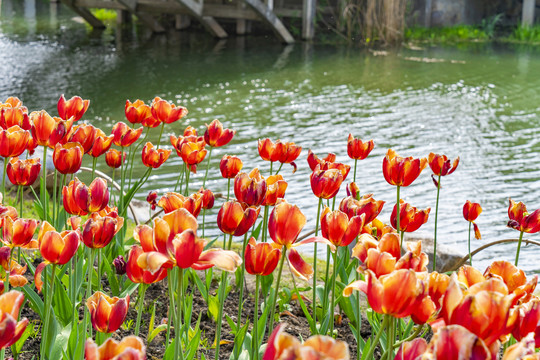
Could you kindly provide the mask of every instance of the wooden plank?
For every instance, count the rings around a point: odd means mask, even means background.
[[[149,28],[155,33],[161,33],[165,32],[165,28],[151,15],[143,11],[138,11],[137,6],[138,5],[137,0],[116,0],[125,6],[129,12],[137,17],[143,24]]]
[[[432,0],[426,0],[425,3],[425,16],[424,23],[425,27],[431,27],[432,9]]]
[[[315,24],[316,8],[317,4],[316,0],[303,0],[302,23],[302,38],[308,40],[312,40],[314,36],[315,32]]]
[[[530,27],[534,25],[535,9],[535,5],[536,1],[534,0],[525,0],[523,1],[522,12],[522,18],[521,22],[522,26],[528,26]]]
[[[270,26],[280,40],[285,43],[294,43],[294,39],[286,28],[281,21],[270,8],[259,0],[244,0],[261,18],[261,20]]]
[[[225,31],[213,17],[203,15],[203,3],[200,3],[193,0],[175,0],[180,4],[187,10],[189,14],[200,22],[204,26],[206,30],[210,32],[214,37],[222,39],[228,37],[228,35]]]
[[[75,5],[73,1],[71,0],[61,0],[64,5],[65,5],[80,16],[94,28],[105,28],[105,25],[98,19],[87,9],[86,8]]]

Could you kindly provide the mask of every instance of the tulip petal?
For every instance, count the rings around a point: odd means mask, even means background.
[[[288,258],[288,262],[292,273],[298,277],[306,281],[310,279],[313,274],[313,268],[309,263],[305,262],[298,252],[293,248],[289,249],[287,254]]]

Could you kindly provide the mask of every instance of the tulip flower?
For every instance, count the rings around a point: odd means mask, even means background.
[[[294,166],[295,170],[293,172],[296,170],[296,166],[293,162],[297,159],[301,152],[302,148],[298,146],[292,142],[282,142],[281,140],[277,140],[275,144],[269,138],[262,140],[258,139],[258,148],[259,154],[263,160],[270,161],[271,163],[271,170],[273,162],[279,161],[282,165],[285,163],[290,163]],[[281,166],[280,167],[276,174],[280,172]],[[272,176],[272,171],[270,171],[270,172]]]
[[[142,133],[143,129],[142,127],[135,129],[131,128],[123,122],[119,122],[114,125],[112,129],[113,141],[114,144],[121,147],[127,147],[131,146],[134,142],[138,140]]]
[[[260,211],[260,208],[249,207],[246,203],[242,203],[235,201],[228,201],[223,204],[218,213],[217,218],[217,224],[219,228],[223,233],[236,236],[243,236],[255,223]]]
[[[158,195],[156,191],[150,191],[147,196],[146,201],[150,204],[151,208],[151,210],[155,210],[157,206],[157,197]]]
[[[213,208],[215,200],[215,199],[214,195],[212,191],[208,189],[201,188],[198,192],[198,194],[202,195],[201,200],[201,207],[205,210]]]
[[[91,323],[95,330],[104,333],[112,333],[119,329],[126,317],[129,306],[129,294],[124,298],[113,297],[112,298],[97,290],[91,297],[87,299],[86,304],[91,316]]]
[[[427,350],[422,358],[431,359],[495,359],[496,355],[492,354],[490,347],[484,342],[482,338],[470,331],[465,327],[457,325],[451,325],[437,329],[429,344]],[[496,350],[498,353],[498,346]]]
[[[518,264],[519,256],[523,234],[524,233],[535,233],[540,231],[540,208],[531,213],[527,212],[526,206],[521,202],[515,203],[510,197],[509,202],[508,215],[510,220],[508,223],[508,227],[518,230],[520,233],[516,255],[515,263],[516,267]]]
[[[355,216],[365,214],[365,224],[371,223],[381,212],[385,202],[381,200],[377,201],[373,199],[372,194],[367,194],[358,200],[355,198],[350,196],[343,199],[340,204],[339,209],[348,215],[349,219]]]
[[[321,228],[322,236],[328,240],[337,247],[342,246],[347,246],[359,235],[361,230],[363,227],[365,215],[361,215],[353,216],[350,220],[345,213],[339,210],[332,211],[327,207],[326,207],[321,218]]]
[[[169,192],[163,195],[157,204],[158,206],[163,208],[164,212],[167,214],[173,211],[178,209],[183,208],[189,211],[193,216],[198,217],[202,208],[203,196],[199,193],[195,193],[187,197],[181,194],[173,192]]]
[[[398,155],[391,149],[389,149],[383,161],[383,174],[386,180],[390,185],[401,186],[409,186],[420,174],[427,164],[427,160],[425,158],[417,159],[410,157],[404,158]]]
[[[402,344],[399,349],[394,360],[409,360],[420,359],[422,355],[426,352],[428,345],[424,338],[417,338],[413,340]]]
[[[96,136],[97,130],[94,126],[85,124],[81,124],[74,127],[69,139],[70,142],[76,142],[80,144],[83,148],[85,154],[89,153],[94,145]]]
[[[21,160],[17,157],[12,157],[7,166],[7,174],[12,184],[20,186],[29,186],[33,184],[36,180],[40,173],[41,169],[41,163],[39,158],[35,158],[31,159]]]
[[[469,222],[469,230],[468,234],[469,234],[468,240],[469,256],[469,260],[472,265],[471,247],[470,245],[471,231],[471,224],[474,228],[475,238],[479,240],[481,238],[481,234],[479,229],[476,223],[474,222],[479,215],[482,211],[480,204],[476,203],[471,203],[468,199],[463,208],[463,215],[465,219]]]
[[[73,174],[79,170],[82,164],[82,158],[84,153],[84,149],[79,143],[73,142],[69,142],[64,145],[56,144],[53,154],[53,162],[56,169],[62,174]]]
[[[21,100],[19,98],[15,97],[8,97],[4,103],[3,104],[0,100],[0,110],[1,108],[10,107],[19,107],[23,106],[23,104]]]
[[[516,340],[520,341],[526,337],[530,332],[534,333],[540,321],[540,299],[536,298],[524,304],[518,306],[513,309],[517,314],[517,318],[514,326],[512,330],[512,334]]]
[[[7,129],[13,126],[18,126],[25,130],[30,130],[31,126],[27,110],[25,107],[7,107],[1,108],[0,106],[0,128]]]
[[[197,130],[193,127],[189,125],[188,125],[184,131],[183,136],[186,137],[191,136],[198,137],[198,135]]]
[[[159,168],[169,157],[172,151],[173,150],[158,149],[154,148],[154,144],[147,142],[143,148],[142,153],[142,160],[143,164],[147,167],[154,168]]]
[[[113,260],[113,264],[115,268],[117,276],[118,275],[122,275],[126,274],[126,270],[127,264],[123,256],[121,255],[120,255]]]
[[[204,139],[207,144],[212,147],[220,147],[225,145],[229,143],[235,135],[236,131],[228,129],[224,129],[223,126],[219,120],[215,119],[209,124],[211,125],[206,125],[207,129],[204,134]]]
[[[265,200],[267,188],[267,184],[265,180],[261,175],[257,167],[248,174],[242,172],[235,177],[234,184],[234,193],[239,202],[243,202],[251,206],[260,206]]]
[[[540,353],[536,352],[535,347],[539,347],[535,343],[535,333],[530,333],[521,339],[521,341],[512,345],[507,348],[503,355],[502,360],[540,360]]]
[[[328,154],[325,158],[321,159],[320,159],[310,150],[309,149],[307,159],[309,167],[310,167],[311,171],[315,171],[316,166],[325,162],[333,163],[336,159],[336,155],[332,153],[328,153]]]
[[[126,100],[125,109],[125,115],[128,121],[133,124],[148,122],[148,118],[152,118],[151,108],[142,101],[138,99],[132,103],[128,100]],[[159,125],[159,121],[157,124]]]
[[[16,125],[17,126],[13,126],[6,130],[0,130],[0,156],[5,158],[12,157],[16,157],[22,154],[25,150],[30,137],[30,133]]]
[[[355,160],[354,179],[353,181],[356,181],[356,175],[357,161],[365,159],[370,153],[374,149],[374,144],[373,140],[368,140],[370,141],[364,143],[361,139],[355,139],[351,133],[348,137],[347,148],[347,152],[349,157]]]
[[[414,232],[424,224],[427,222],[429,215],[431,209],[419,210],[415,207],[414,207],[400,199],[400,227],[398,230],[397,227],[396,220],[397,208],[395,205],[391,215],[390,220],[391,225],[403,234],[405,232]]]
[[[195,142],[188,141],[181,144],[180,152],[177,151],[178,154],[182,159],[186,165],[190,166],[197,165],[203,161],[205,157],[208,152],[205,148],[205,143],[200,141]]]
[[[258,242],[252,236],[248,242],[245,253],[245,261],[246,271],[250,274],[255,275],[266,276],[272,273],[277,266],[281,256],[281,250],[272,246],[270,243]]]
[[[427,272],[427,265],[429,261],[428,257],[426,253],[422,252],[422,242],[423,241],[419,240],[415,242],[406,242],[407,252],[398,260],[395,266],[395,270],[402,269],[410,269],[416,272]]]
[[[3,218],[3,222],[2,229],[3,237],[2,242],[7,246],[11,248],[16,247],[24,247],[28,248],[30,244],[31,245],[34,233],[37,228],[39,221],[32,219],[19,219],[13,220],[11,217],[7,216]]]
[[[0,295],[4,293],[5,289],[5,284],[6,278],[9,278],[9,284],[12,288],[21,287],[25,286],[28,282],[28,281],[25,275],[28,266],[22,266],[16,261],[11,258],[11,249],[8,247],[0,247],[0,265],[3,270],[0,276]]]
[[[68,134],[70,133],[74,120],[75,119],[71,118],[64,120],[58,117],[52,117],[44,110],[39,111],[35,111],[30,114],[30,120],[32,124],[31,133],[32,131],[32,136],[39,146],[40,145],[52,148]]]
[[[241,159],[236,156],[224,155],[220,163],[220,171],[223,178],[230,179],[235,177],[241,170],[243,166]]]
[[[113,238],[121,229],[124,223],[124,219],[115,213],[110,216],[102,216],[97,213],[92,213],[83,226],[82,235],[82,240],[87,247],[99,249],[108,245]]]
[[[75,96],[68,100],[66,100],[63,94],[62,94],[58,101],[57,106],[58,113],[61,119],[66,120],[73,118],[73,121],[77,121],[81,119],[84,114],[87,110],[89,106],[90,100],[83,100],[80,96]]]
[[[355,182],[350,182],[352,183],[347,184],[346,189],[347,196],[349,197],[349,196],[357,200],[361,199],[360,198],[360,190],[358,186]]]
[[[137,261],[140,255],[144,253],[143,248],[137,245],[133,245],[129,252],[126,267],[126,275],[132,282],[141,284],[150,284],[158,282],[164,279],[167,275],[167,270],[163,268],[154,273],[146,270],[138,265]]]
[[[151,112],[154,118],[164,124],[169,124],[177,121],[184,117],[189,112],[186,108],[181,106],[177,106],[162,99],[156,96],[153,101],[151,107]]]
[[[125,164],[126,156],[127,156],[126,152],[122,152],[111,148],[106,153],[105,158],[106,164],[110,167],[114,169],[119,168],[124,162]]]
[[[264,161],[276,162],[279,158],[279,153],[276,152],[276,144],[272,142],[269,138],[267,138],[263,140],[259,139],[258,142],[258,150],[259,154]]]
[[[105,134],[101,129],[95,129],[95,134],[94,141],[93,145],[88,154],[95,158],[96,158],[104,154],[111,148],[113,141],[114,137],[113,135],[107,136]]]
[[[372,235],[365,234],[361,234],[355,246],[352,251],[352,256],[360,260],[361,264],[359,270],[370,270],[377,277],[388,274],[395,270],[396,263],[400,256],[401,251],[400,249],[399,238],[395,233],[390,233],[382,236],[378,242]]]
[[[109,337],[99,348],[91,338],[86,340],[85,347],[85,360],[146,360],[146,348],[142,339],[136,336],[126,336],[119,342]]]
[[[16,343],[22,336],[28,324],[28,319],[24,318],[20,321],[18,321],[19,317],[20,309],[24,302],[24,297],[23,293],[15,290],[0,295],[0,349],[4,349]]]
[[[286,189],[287,189],[288,183],[284,180],[282,175],[278,174],[279,175],[272,175],[267,178],[266,181],[267,188],[264,201],[263,201],[262,205],[267,206],[273,206],[277,203],[278,199],[284,198]]]
[[[70,182],[68,186],[64,186],[62,191],[63,197],[63,204],[65,209],[69,214],[78,215],[85,215],[91,212],[98,212],[102,210],[107,206],[109,199],[109,192],[106,180],[99,178],[94,179],[88,187],[76,177]]]
[[[310,177],[311,186],[312,190],[316,197],[323,199],[330,199],[336,196],[342,183],[344,179],[343,175],[338,169],[322,170],[316,168],[313,172]]]
[[[486,269],[483,275],[485,279],[494,278],[501,279],[506,285],[509,293],[515,293],[517,297],[521,295],[526,296],[525,291],[526,293],[530,285],[523,270],[519,269],[508,261],[493,261]],[[534,279],[533,283],[537,283]]]

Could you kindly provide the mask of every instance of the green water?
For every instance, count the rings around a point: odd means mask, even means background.
[[[374,52],[339,46],[296,44],[291,47],[282,47],[271,37],[235,38],[218,43],[204,34],[173,32],[160,36],[152,36],[139,29],[128,29],[118,34],[112,28],[103,33],[93,32],[66,9],[56,9],[38,1],[34,15],[31,1],[10,3],[4,0],[0,20],[0,100],[17,95],[32,110],[45,109],[54,114],[59,94],[79,95],[92,101],[86,120],[108,132],[116,121],[126,121],[123,114],[125,99],[149,101],[157,95],[187,107],[190,112],[184,121],[167,126],[164,132],[179,135],[189,123],[201,131],[215,117],[238,132],[231,144],[214,152],[208,187],[217,192],[226,191],[226,182],[218,175],[217,164],[223,154],[238,154],[243,160],[246,171],[258,166],[267,174],[269,164],[261,162],[256,150],[256,139],[261,138],[292,140],[304,147],[295,175],[287,165],[281,172],[289,183],[286,199],[297,203],[308,217],[308,228],[314,227],[317,200],[311,193],[306,155],[309,147],[319,154],[330,151],[337,153],[339,160],[353,165],[346,155],[346,141],[349,131],[365,140],[374,139],[376,148],[368,159],[359,163],[358,182],[362,192],[374,193],[375,198],[387,201],[381,219],[388,220],[395,198],[395,188],[385,183],[381,170],[382,158],[390,146],[404,156],[426,156],[431,151],[462,158],[458,171],[442,180],[439,226],[439,240],[447,245],[465,253],[468,223],[462,217],[462,207],[467,199],[481,203],[484,211],[477,220],[484,239],[474,243],[473,248],[492,240],[517,237],[516,231],[506,228],[508,197],[526,202],[530,211],[540,207],[540,48],[485,44],[472,44],[460,47],[435,47]],[[413,185],[402,190],[403,198],[419,208],[434,207],[436,193],[427,168]],[[173,187],[182,161],[174,152],[167,164],[155,172],[138,197],[142,199],[151,188],[163,193]],[[493,248],[479,255],[476,265],[483,266],[495,258],[513,260],[515,245]],[[535,260],[540,251],[531,247],[522,250],[522,264],[529,271],[540,270]],[[201,186],[204,167],[200,167],[191,187],[195,189]],[[433,230],[433,218],[418,233],[430,236]],[[158,130],[151,132],[152,141],[157,142]],[[101,159],[98,168],[110,173]],[[207,221],[215,222],[215,210]],[[146,170],[140,165],[135,176]],[[540,235],[532,234],[531,239],[540,240]]]

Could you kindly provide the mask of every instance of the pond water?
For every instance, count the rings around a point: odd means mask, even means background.
[[[374,139],[376,146],[369,158],[359,163],[358,183],[363,193],[373,193],[375,198],[387,201],[381,217],[387,221],[395,200],[395,188],[385,182],[381,169],[382,159],[388,148],[394,148],[401,156],[427,156],[430,151],[462,157],[458,170],[442,180],[439,216],[439,241],[465,253],[468,224],[462,217],[462,206],[467,199],[481,203],[484,210],[477,221],[484,239],[474,242],[473,248],[497,239],[518,237],[517,231],[506,228],[508,197],[525,202],[531,211],[540,207],[540,48],[493,44],[473,44],[457,47],[431,47],[373,52],[348,47],[299,44],[282,47],[271,37],[232,38],[218,43],[206,35],[175,32],[160,36],[151,36],[139,30],[93,32],[66,9],[33,0],[18,2],[4,0],[0,20],[0,100],[16,95],[32,110],[45,109],[54,114],[59,94],[79,95],[92,101],[85,119],[107,131],[118,121],[125,121],[123,110],[125,99],[149,101],[157,95],[188,107],[189,113],[185,120],[166,127],[165,132],[179,135],[188,124],[200,130],[215,117],[238,132],[231,144],[214,152],[208,187],[217,192],[226,191],[226,184],[217,171],[218,160],[225,154],[238,154],[243,160],[246,171],[258,166],[266,173],[270,164],[261,161],[257,152],[257,138],[267,138],[294,141],[304,148],[295,175],[288,165],[281,172],[289,183],[286,199],[299,205],[308,218],[306,229],[314,228],[317,200],[312,194],[309,183],[309,168],[305,159],[309,148],[317,154],[336,152],[339,161],[353,164],[346,154],[346,143],[349,132],[365,140]],[[402,190],[403,198],[419,208],[432,207],[434,212],[436,192],[428,167],[413,185]],[[142,200],[151,188],[162,192],[173,189],[182,160],[173,152],[169,161],[154,173],[139,195]],[[484,267],[493,259],[501,258],[513,261],[516,244],[491,248],[478,256],[477,266]],[[537,261],[540,249],[529,247],[522,250],[521,265],[529,272],[540,271]],[[202,165],[193,180],[192,190],[200,186],[204,173]],[[431,220],[418,233],[431,236],[434,224]],[[100,160],[97,168],[110,173],[104,162]],[[150,136],[155,143],[159,131],[155,129]],[[214,223],[217,209],[206,219]],[[135,172],[139,176],[145,170],[141,165]],[[540,235],[534,234],[529,237],[540,241]],[[214,224],[212,234],[219,233]]]

